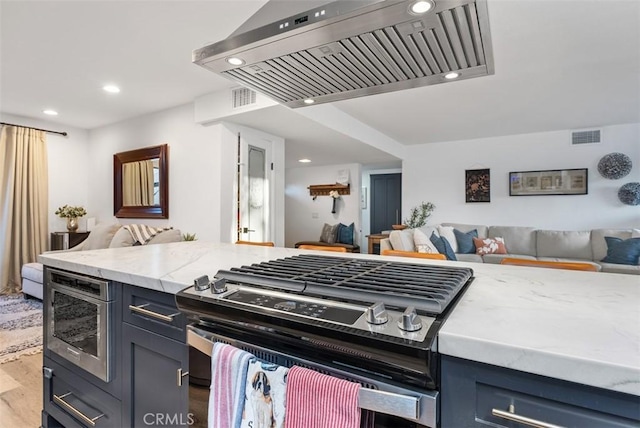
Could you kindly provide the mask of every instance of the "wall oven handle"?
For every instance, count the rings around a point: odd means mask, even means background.
[[[399,393],[361,387],[359,391],[359,404],[360,408],[370,410],[424,423],[428,426],[435,427],[435,416],[432,421],[428,416],[421,414],[422,398],[433,400],[434,407],[436,398],[423,394],[419,396],[415,396]],[[212,355],[213,342],[210,338],[201,336],[190,327],[187,328],[187,343],[191,346],[209,356]],[[308,367],[316,367],[328,373],[337,372],[337,370],[321,364],[295,358],[299,362]],[[234,339],[224,338],[220,336],[225,342],[232,343],[234,342],[243,343]],[[249,345],[268,352],[276,352],[251,345]]]
[[[515,413],[515,407],[512,403],[509,407],[508,411],[497,409],[492,409],[492,415],[508,420],[516,422],[525,425],[537,428],[564,428],[560,426],[519,415]]]
[[[64,407],[74,415],[80,419],[85,423],[94,426],[96,425],[95,421],[104,416],[104,413],[101,414],[93,418],[90,418],[77,409],[73,406],[64,400],[65,397],[72,395],[72,392],[69,392],[60,396],[54,394],[53,396],[54,402]]]
[[[134,312],[144,315],[152,317],[162,321],[170,323],[173,322],[173,318],[180,313],[175,313],[170,315],[166,315],[151,311],[145,308],[149,304],[142,304],[144,305],[137,306],[133,305],[129,305],[129,309]]]

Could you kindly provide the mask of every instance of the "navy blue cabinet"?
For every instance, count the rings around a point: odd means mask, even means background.
[[[67,359],[63,358],[48,350],[46,335],[43,365],[43,401],[42,426],[46,428],[75,427],[146,427],[150,426],[183,427],[191,425],[188,400],[189,394],[189,349],[186,343],[186,317],[176,309],[174,295],[115,282],[111,285],[115,296],[110,307],[107,325],[109,340],[109,363],[113,373],[108,381],[104,381],[84,370]],[[46,292],[45,301],[45,319],[48,323],[51,317],[48,312],[50,296]]]
[[[441,376],[441,428],[484,427],[488,426],[516,428],[527,426],[556,426],[581,428],[638,427],[640,423],[640,398],[635,396],[573,383],[442,355]]]
[[[185,331],[186,321],[184,315],[178,312],[173,295],[131,286],[124,286],[123,292],[122,360],[124,385],[122,398],[123,426],[144,427],[153,426],[174,427],[190,425],[190,417],[188,413],[188,396],[189,392],[188,371],[189,357]]]

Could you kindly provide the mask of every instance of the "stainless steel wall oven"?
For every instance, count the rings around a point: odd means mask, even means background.
[[[109,281],[88,277],[48,268],[46,272],[47,296],[48,306],[45,312],[46,334],[45,343],[48,350],[101,379],[109,383],[113,377],[111,347],[112,349],[112,331],[110,327],[115,306],[112,285]]]
[[[192,323],[187,330],[187,342],[193,348],[209,356],[214,342],[223,342],[251,352],[259,358],[287,367],[298,365],[361,384],[359,403],[361,408],[373,412],[376,427],[439,427],[439,356],[437,352],[437,332],[454,304],[473,278],[473,270],[466,268],[331,256],[300,255],[218,272],[213,280],[198,278],[193,286],[178,293],[176,297],[178,308],[189,316]]]

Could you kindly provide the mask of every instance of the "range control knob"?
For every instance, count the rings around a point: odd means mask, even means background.
[[[209,277],[206,275],[202,275],[204,276],[199,277],[194,280],[194,287],[196,291],[204,291],[210,288],[210,284]]]
[[[398,322],[398,326],[402,331],[412,332],[420,330],[422,327],[422,323],[420,318],[417,314],[415,308],[411,306],[406,309],[402,315]]]
[[[387,312],[385,308],[384,303],[378,302],[369,307],[366,311],[366,319],[369,324],[379,325],[384,324],[388,321],[388,317]]]
[[[224,278],[215,278],[214,276],[213,282],[212,280],[210,284],[211,286],[211,292],[215,294],[220,294],[226,292],[227,290],[226,284],[227,280]]]

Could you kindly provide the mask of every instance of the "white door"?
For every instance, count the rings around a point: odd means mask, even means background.
[[[271,141],[240,134],[239,142],[240,148],[239,178],[238,213],[238,240],[257,242],[271,241],[273,236],[272,215],[273,185],[271,163]]]

